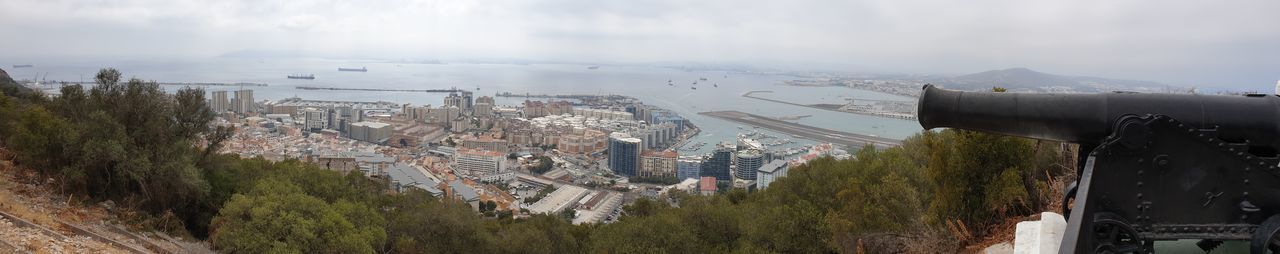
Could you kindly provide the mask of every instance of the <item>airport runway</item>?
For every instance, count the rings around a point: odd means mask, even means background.
[[[699,114],[760,127],[802,138],[824,142],[855,147],[860,147],[870,143],[880,148],[901,146],[901,141],[892,139],[873,136],[843,132],[799,124],[778,120],[768,117],[736,111],[713,111],[711,112],[701,112]]]

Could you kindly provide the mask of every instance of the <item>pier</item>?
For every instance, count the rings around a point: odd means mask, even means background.
[[[415,92],[438,93],[448,93],[457,92],[470,93],[470,91],[459,89],[392,89],[370,88],[351,88],[329,87],[298,86],[294,89],[309,90],[327,90],[350,91],[364,91],[387,92]]]
[[[698,113],[701,115],[705,115],[725,120],[752,125],[791,135],[795,137],[836,144],[857,147],[869,144],[881,148],[901,146],[901,141],[887,138],[845,132],[804,125],[783,121],[768,117],[737,111],[713,111]]]

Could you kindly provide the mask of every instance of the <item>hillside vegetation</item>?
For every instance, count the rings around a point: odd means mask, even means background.
[[[792,169],[790,175],[753,194],[738,190],[712,197],[674,195],[678,208],[663,201],[642,199],[624,208],[626,216],[614,224],[575,226],[559,216],[536,215],[526,219],[481,217],[461,202],[437,199],[421,191],[389,194],[385,184],[355,173],[344,175],[297,161],[274,162],[218,154],[217,149],[233,130],[209,125],[214,118],[200,89],[184,88],[173,94],[163,93],[156,84],[135,79],[119,85],[120,72],[107,68],[97,75],[98,85],[88,88],[73,86],[64,87],[59,98],[46,99],[40,96],[0,96],[0,130],[0,143],[16,152],[16,162],[52,180],[65,193],[92,198],[83,202],[111,201],[146,213],[132,220],[144,226],[187,234],[208,240],[218,250],[231,253],[619,253],[777,252],[788,253],[927,251],[952,252],[967,242],[983,237],[994,223],[1047,209],[1042,197],[1054,182],[1045,180],[1065,173],[1058,163],[1059,145],[965,131],[924,132],[904,141],[902,147],[879,150],[864,147],[850,160],[819,159]]]

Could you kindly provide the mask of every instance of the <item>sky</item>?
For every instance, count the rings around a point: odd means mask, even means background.
[[[1000,0],[947,1],[941,0],[797,0],[775,1],[737,0],[330,0],[0,0],[0,57],[138,59],[203,58],[242,54],[316,57],[406,59],[512,59],[613,64],[694,63],[747,65],[780,69],[931,74],[963,74],[1018,66],[1055,74],[1159,81],[1178,85],[1268,87],[1280,79],[1280,0],[1209,1],[1195,0],[1132,1],[1128,0],[1076,0],[1070,1]]]

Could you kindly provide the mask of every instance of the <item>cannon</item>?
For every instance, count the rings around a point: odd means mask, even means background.
[[[1277,155],[1280,150],[1280,96],[1259,94],[1237,95],[1150,94],[1126,92],[1085,94],[962,92],[925,85],[918,101],[918,119],[924,129],[944,127],[1080,144],[1077,178],[1067,189],[1062,208],[1068,224],[1059,253],[1151,253],[1155,241],[1199,239],[1198,246],[1209,251],[1225,241],[1248,241],[1251,253],[1280,252],[1280,172]]]

